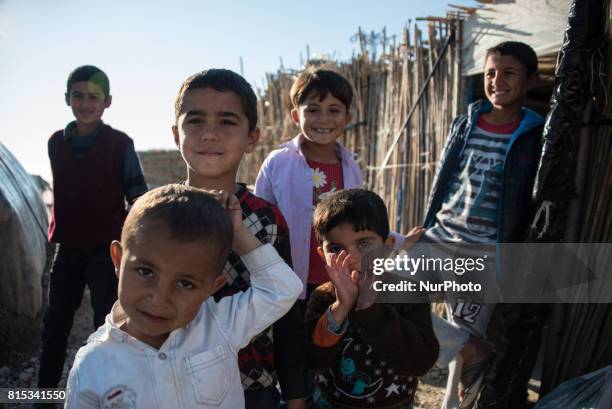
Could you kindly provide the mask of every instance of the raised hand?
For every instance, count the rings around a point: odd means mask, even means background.
[[[244,225],[242,221],[242,210],[239,201],[235,195],[231,194],[224,190],[205,190],[210,194],[214,196],[228,212],[232,221],[233,228],[234,234],[238,233],[245,229]]]
[[[333,253],[328,257],[326,268],[331,281],[334,285],[336,294],[336,301],[332,306],[332,313],[335,319],[338,324],[342,323],[348,314],[353,308],[356,302],[359,292],[359,272],[350,269],[351,255],[343,249],[339,254]]]
[[[231,194],[224,190],[207,190],[207,192],[214,196],[226,209],[228,212],[232,221],[234,238],[232,247],[233,251],[239,255],[245,254],[253,250],[261,245],[261,242],[251,234],[249,230],[245,228],[242,219],[242,210],[239,201],[235,195]]]
[[[361,258],[361,270],[359,280],[359,292],[356,304],[356,309],[361,310],[366,309],[373,305],[377,298],[378,292],[374,290],[373,285],[375,279],[379,279],[373,273],[372,267],[374,259],[383,259],[388,256],[392,249],[390,245],[384,244],[382,245],[374,245],[365,250]]]

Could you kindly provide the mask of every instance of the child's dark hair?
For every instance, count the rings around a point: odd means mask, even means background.
[[[70,73],[67,81],[66,96],[68,99],[72,85],[76,82],[91,82],[99,86],[103,91],[107,98],[110,94],[110,85],[108,76],[99,68],[91,65],[85,65],[77,68]]]
[[[383,240],[387,239],[390,231],[387,210],[384,202],[376,193],[362,189],[346,189],[328,195],[317,205],[313,217],[313,226],[318,242],[322,243],[327,234],[334,228],[343,223],[347,223],[353,226],[355,231],[370,230],[375,232],[380,235]]]
[[[315,69],[310,68],[303,71],[294,82],[290,91],[290,96],[293,107],[297,109],[301,105],[305,102],[308,97],[314,93],[318,95],[320,101],[326,98],[327,94],[330,93],[345,105],[347,112],[349,112],[353,97],[353,90],[351,85],[343,76],[336,72],[331,70],[321,68]]]
[[[527,77],[538,71],[538,58],[533,48],[523,42],[510,41],[500,43],[495,46],[488,49],[486,53],[485,60],[492,54],[497,54],[503,56],[511,56],[513,57],[523,64],[526,69],[526,73]]]
[[[210,254],[211,260],[218,260],[218,269],[220,273],[232,248],[233,232],[232,222],[227,212],[219,202],[210,194],[200,189],[178,184],[170,184],[151,190],[137,199],[126,218],[122,231],[121,240],[123,246],[128,246],[145,223],[153,223],[170,232],[171,239],[189,242],[195,241],[202,242],[214,248],[216,252]],[[154,236],[145,239],[155,240]]]
[[[240,75],[230,70],[224,69],[209,69],[192,75],[185,80],[181,86],[175,101],[175,119],[177,123],[183,108],[185,95],[189,92],[198,89],[209,87],[220,92],[234,92],[241,100],[243,109],[249,123],[249,131],[255,130],[258,118],[257,109],[257,97],[251,85]]]

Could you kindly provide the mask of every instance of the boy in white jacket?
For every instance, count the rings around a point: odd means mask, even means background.
[[[222,191],[207,192],[186,186],[169,185],[148,192],[137,201],[127,217],[120,242],[114,241],[111,246],[111,254],[119,279],[119,300],[114,306],[105,323],[78,352],[68,382],[66,408],[174,408],[209,407],[234,409],[245,407],[237,359],[237,350],[249,343],[250,339],[285,314],[293,304],[302,290],[301,282],[269,244],[263,245],[243,226],[240,205],[237,199]],[[210,296],[224,284],[225,280],[222,270],[230,249],[238,253],[251,273],[252,288],[216,302]]]

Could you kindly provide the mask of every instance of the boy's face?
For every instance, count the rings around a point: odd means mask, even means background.
[[[161,346],[171,331],[185,326],[195,318],[202,303],[225,283],[225,276],[220,273],[214,247],[201,242],[186,242],[170,238],[169,232],[158,224],[151,226],[147,221],[123,249],[118,241],[114,241],[111,246],[111,254],[119,279],[119,301],[128,318],[123,329],[132,336],[156,348]]]
[[[209,87],[188,91],[184,97],[184,104],[176,125],[172,129],[175,142],[188,166],[191,172],[203,177],[214,179],[233,174],[234,177],[244,153],[249,153],[253,151],[259,139],[259,128],[249,132],[249,123],[238,95],[230,91],[224,93]]]
[[[484,72],[484,84],[486,97],[493,105],[497,109],[512,108],[518,106],[522,106],[528,90],[537,78],[537,72],[527,77],[525,66],[518,60],[514,57],[507,55],[500,55],[495,53],[488,56],[485,63]]]
[[[66,96],[66,102],[71,108],[76,119],[77,123],[84,125],[91,125],[96,124],[100,121],[105,109],[111,105],[112,97],[106,96],[102,88],[96,83],[85,81],[80,81],[72,84],[70,91]]]
[[[327,264],[329,264],[331,255],[339,253],[344,250],[351,255],[350,268],[362,273],[361,259],[367,254],[371,256],[373,251],[379,251],[383,250],[383,245],[393,246],[395,239],[390,235],[385,241],[379,234],[374,231],[370,230],[355,231],[354,227],[350,224],[345,222],[338,225],[331,229],[325,237],[318,250],[319,255],[324,258]],[[376,257],[383,257],[387,254],[377,254]]]
[[[311,93],[306,99],[298,108],[291,111],[291,115],[294,122],[299,125],[301,132],[307,140],[315,144],[322,145],[326,145],[333,144],[340,136],[351,119],[350,113],[348,113],[347,108],[341,101],[328,92],[325,98],[321,101],[318,93]]]

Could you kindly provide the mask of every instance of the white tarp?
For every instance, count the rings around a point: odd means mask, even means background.
[[[483,71],[485,53],[487,49],[503,41],[519,41],[529,44],[536,52],[538,56],[543,56],[557,53],[561,47],[572,0],[497,0],[492,4],[486,4],[484,8],[478,10],[462,23],[462,63],[461,72],[463,76],[467,76],[477,74]]]
[[[13,315],[33,318],[40,314],[43,306],[42,277],[46,265],[47,255],[47,243],[45,232],[48,223],[46,209],[39,189],[32,178],[4,145],[0,142],[0,307]],[[1,332],[6,328],[0,328]]]

